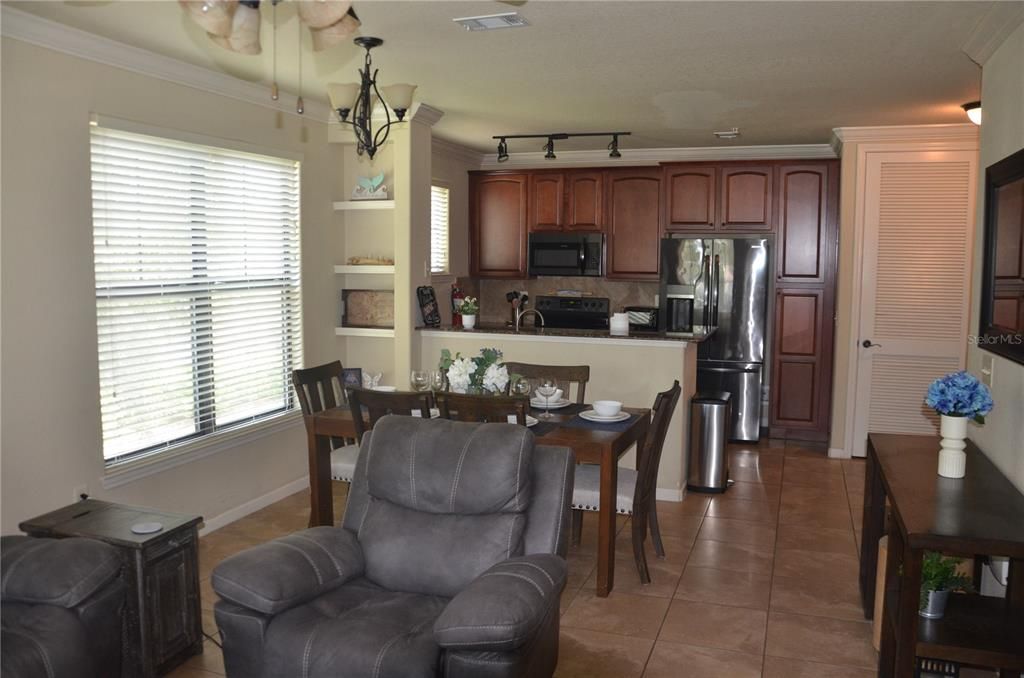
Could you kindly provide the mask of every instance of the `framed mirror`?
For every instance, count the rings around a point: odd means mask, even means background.
[[[1024,149],[986,168],[985,192],[984,259],[980,321],[978,342],[980,347],[1024,365]]]

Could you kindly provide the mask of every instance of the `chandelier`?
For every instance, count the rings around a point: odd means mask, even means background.
[[[392,125],[403,121],[406,113],[411,106],[415,84],[394,84],[382,88],[383,96],[377,86],[377,70],[372,68],[371,50],[383,44],[383,39],[372,37],[358,37],[353,42],[366,50],[364,65],[359,72],[360,83],[328,84],[328,93],[331,105],[338,115],[340,122],[351,126],[356,138],[358,155],[366,154],[372,159],[378,150],[386,141]],[[373,131],[372,113],[378,101],[384,114],[384,124]],[[397,119],[392,120],[389,104]]]

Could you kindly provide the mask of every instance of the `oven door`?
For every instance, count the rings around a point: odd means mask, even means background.
[[[584,243],[577,239],[568,238],[557,236],[553,237],[544,235],[531,235],[529,242],[529,254],[528,271],[530,275],[571,276],[579,276],[584,274],[585,254]]]

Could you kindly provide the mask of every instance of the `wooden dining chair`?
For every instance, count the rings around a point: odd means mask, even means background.
[[[657,557],[666,557],[658,525],[656,509],[656,491],[658,470],[667,432],[681,393],[680,383],[676,380],[670,389],[657,394],[652,411],[652,421],[643,445],[637,456],[637,470],[619,467],[616,500],[616,513],[632,516],[632,542],[635,560],[642,584],[651,583],[644,548],[648,525]],[[576,468],[572,506],[573,512],[573,543],[579,544],[582,531],[582,511],[599,511],[600,466],[594,464],[579,464]]]
[[[518,424],[526,426],[526,414],[530,408],[528,396],[499,396],[456,394],[444,392],[436,395],[437,405],[442,418],[473,422],[508,423],[508,417],[513,416]]]
[[[367,428],[362,415],[365,408],[369,421],[370,430],[380,418],[390,414],[412,416],[419,416],[430,419],[434,396],[429,392],[396,392],[357,388],[347,388],[347,397],[357,437],[360,442]]]
[[[345,404],[345,390],[342,384],[342,365],[339,360],[329,363],[309,368],[293,370],[292,382],[303,415],[307,416]],[[331,479],[351,483],[360,448],[354,439],[331,438]]]
[[[516,362],[504,362],[510,376],[516,374],[532,380],[549,377],[563,383],[576,386],[576,396],[575,403],[584,405],[586,388],[590,375],[590,367],[586,365],[576,366],[541,365]],[[571,398],[568,390],[564,397]]]

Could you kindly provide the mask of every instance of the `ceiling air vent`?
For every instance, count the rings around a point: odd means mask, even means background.
[[[491,30],[527,26],[530,24],[516,12],[510,12],[499,14],[458,18],[452,20],[471,31]]]

